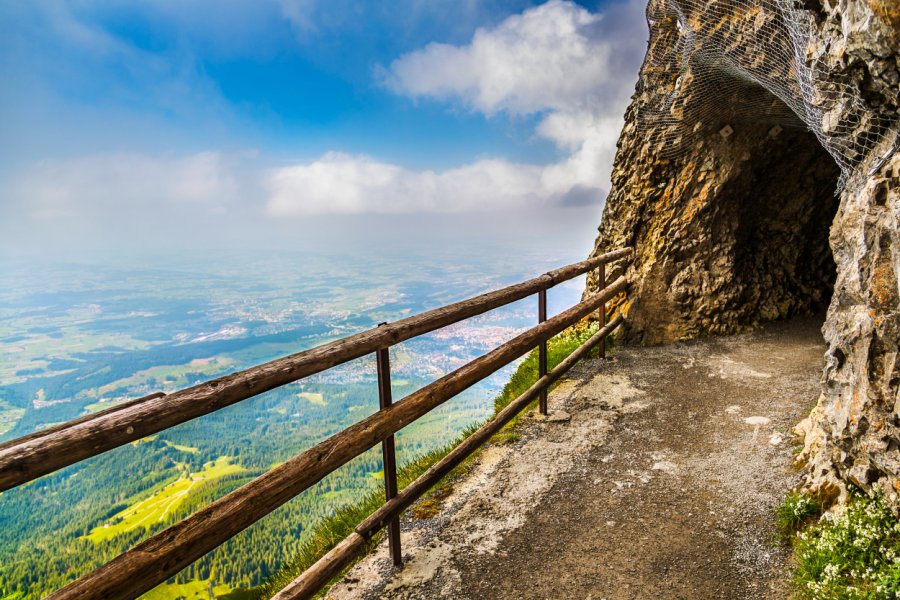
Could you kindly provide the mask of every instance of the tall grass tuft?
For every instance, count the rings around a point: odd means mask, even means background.
[[[784,540],[789,540],[804,527],[812,523],[822,515],[822,508],[820,503],[809,495],[795,492],[788,495],[781,505],[776,508],[776,524],[781,535]]]
[[[599,322],[581,321],[553,338],[548,343],[548,371],[553,369],[599,330]],[[538,378],[538,352],[536,348],[530,352],[520,364],[494,403],[495,407],[495,414],[499,412],[536,382]],[[611,343],[611,338],[607,338],[607,348]]]
[[[337,510],[334,515],[325,518],[316,525],[308,539],[289,563],[284,566],[265,584],[254,591],[254,598],[269,598],[287,585],[301,573],[314,564],[317,560],[354,531],[358,524],[381,506],[384,502],[384,491],[378,490],[368,493],[357,501],[344,506]],[[398,469],[398,485],[400,489],[409,484],[445,455],[477,427],[471,426],[465,430],[457,441],[422,455]],[[465,463],[449,474],[444,480],[455,478],[466,467]],[[372,540],[372,545],[377,544],[380,534]]]

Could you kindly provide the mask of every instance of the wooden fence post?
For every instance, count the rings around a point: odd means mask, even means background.
[[[547,365],[548,343],[546,339],[539,344],[539,368],[538,379],[544,377],[547,373]],[[545,288],[538,292],[538,322],[543,323],[547,317],[547,292]],[[539,411],[541,415],[548,415],[548,399],[547,388],[541,390],[539,397]]]
[[[598,267],[598,292],[602,291],[606,286],[606,282],[605,263],[601,263]],[[606,319],[607,315],[606,308],[606,304],[605,302],[600,305],[598,316],[601,330],[606,324]],[[601,359],[606,358],[606,341],[604,336],[598,347],[598,354]]]
[[[395,445],[394,437],[392,434],[382,442],[383,466],[386,503],[398,494]],[[380,409],[384,410],[392,405],[391,376],[390,369],[389,348],[382,348],[376,352],[379,398]],[[390,522],[388,527],[390,555],[395,566],[400,566],[402,562],[399,516]],[[387,324],[383,322],[380,326]]]

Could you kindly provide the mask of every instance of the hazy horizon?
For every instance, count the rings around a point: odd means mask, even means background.
[[[148,259],[156,255],[240,249],[280,252],[434,252],[454,244],[469,244],[502,254],[533,245],[563,257],[587,255],[600,219],[615,143],[646,43],[642,2],[501,1],[429,2],[410,0],[392,4],[276,0],[260,3],[144,3],[139,6],[100,1],[81,3],[8,3],[0,7],[0,74],[9,84],[0,94],[0,112],[4,123],[0,156],[0,258],[27,261]]]

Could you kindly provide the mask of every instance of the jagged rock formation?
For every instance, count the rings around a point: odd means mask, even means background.
[[[651,0],[648,10],[651,43],[621,137],[595,253],[626,245],[634,245],[626,338],[634,343],[658,344],[710,334],[733,334],[763,322],[829,308],[824,333],[828,345],[822,394],[811,416],[802,424],[810,485],[830,500],[844,491],[846,482],[900,493],[900,266],[900,117],[900,7],[895,0]]]

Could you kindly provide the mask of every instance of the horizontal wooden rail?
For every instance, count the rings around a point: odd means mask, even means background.
[[[321,480],[327,475],[456,395],[533,349],[540,342],[554,336],[592,312],[627,287],[626,278],[620,278],[588,299],[564,311],[393,404],[349,427],[248,483],[51,595],[52,599],[111,599],[134,598],[154,587]]]
[[[624,248],[549,272],[537,278],[404,319],[166,395],[156,394],[135,400],[68,423],[0,444],[0,492],[99,454],[308,376],[423,334],[511,303],[587,272],[598,266],[628,256],[632,248]]]
[[[396,496],[388,501],[358,525],[354,532],[273,597],[272,600],[305,600],[313,596],[364,550],[366,541],[392,521],[474,452],[567,372],[624,321],[621,314],[602,328],[552,370],[538,380],[522,394],[510,403],[491,420],[483,425],[406,487]]]

